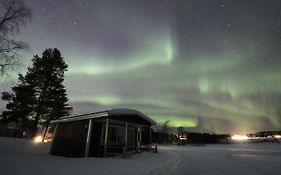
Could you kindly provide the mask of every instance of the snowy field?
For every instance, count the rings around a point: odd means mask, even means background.
[[[199,147],[193,146],[160,146],[159,153],[155,154],[144,152],[145,153],[136,154],[126,159],[120,158],[68,158],[48,155],[49,148],[49,144],[35,144],[30,141],[22,139],[8,138],[0,137],[0,174],[3,175],[57,175],[61,174],[70,175],[93,175],[122,174],[126,175],[149,174],[174,174],[195,175],[199,174],[218,175],[223,174],[250,175],[280,175],[281,169],[281,144],[241,144],[219,145],[208,145]]]

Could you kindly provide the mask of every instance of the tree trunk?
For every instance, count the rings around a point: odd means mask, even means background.
[[[42,113],[42,103],[44,100],[45,93],[49,85],[49,82],[48,84],[50,77],[49,79],[50,74],[46,79],[44,84],[43,87],[43,88],[39,96],[38,103],[37,114],[36,112],[35,120],[33,128],[32,134],[34,137],[37,131],[37,128],[41,113]]]
[[[37,131],[37,125],[38,127],[39,119],[40,115],[41,114],[37,113],[35,118],[35,119],[32,129],[32,137],[34,137],[36,135]],[[39,114],[38,116],[37,114],[38,114]]]
[[[42,137],[42,142],[44,142],[45,137],[49,126],[49,122],[48,121],[44,132],[44,133]]]

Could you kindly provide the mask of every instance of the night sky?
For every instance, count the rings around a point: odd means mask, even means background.
[[[30,51],[23,56],[23,62],[28,66],[33,55],[42,53],[45,48],[56,47],[61,51],[69,68],[65,78],[65,84],[70,102],[74,109],[73,114],[79,114],[117,107],[128,107],[140,110],[158,122],[170,120],[172,125],[189,127],[189,131],[194,131],[224,133],[224,132],[239,133],[266,130],[277,130],[281,128],[281,0],[78,0],[25,0],[27,6],[33,10],[33,18],[22,30],[17,37],[29,43]]]

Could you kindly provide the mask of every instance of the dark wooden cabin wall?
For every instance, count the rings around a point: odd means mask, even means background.
[[[89,156],[102,156],[102,152],[100,144],[102,137],[101,139],[102,133],[102,123],[97,122],[93,122],[92,135],[90,145],[90,151]]]
[[[60,155],[68,157],[83,157],[84,155],[87,136],[88,122],[88,120],[84,120],[80,121],[62,123],[59,123],[56,132],[55,141],[54,139],[52,147],[51,151],[51,154],[56,155]]]

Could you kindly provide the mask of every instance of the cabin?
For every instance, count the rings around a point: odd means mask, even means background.
[[[51,147],[50,154],[69,157],[103,157],[131,152],[137,152],[143,147],[151,144],[152,140],[151,126],[157,123],[144,114],[136,110],[119,108],[117,109],[113,109],[92,113],[63,118],[56,120],[50,122],[55,124],[55,128]]]

